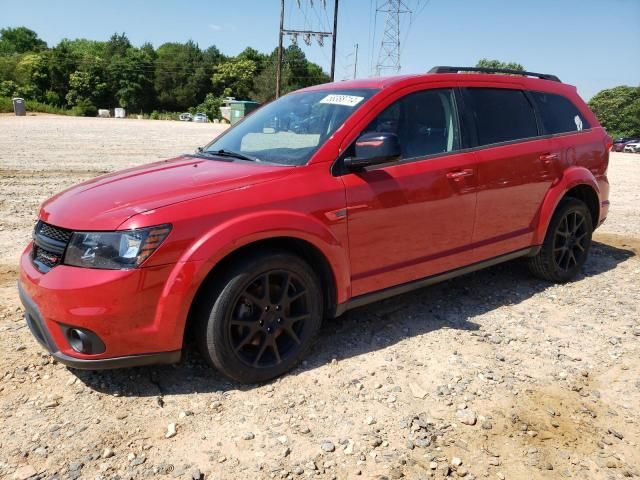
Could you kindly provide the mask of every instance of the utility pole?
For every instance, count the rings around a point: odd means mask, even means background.
[[[282,74],[283,52],[283,36],[284,16],[284,12],[285,0],[281,0],[281,9],[280,22],[279,35],[278,54],[276,74],[276,88],[275,97],[279,98],[281,91],[281,78]]]
[[[275,97],[279,98],[282,88],[282,69],[284,52],[283,45],[283,39],[285,35],[290,36],[294,44],[296,44],[299,36],[303,38],[304,42],[310,46],[312,42],[312,38],[315,38],[321,48],[324,44],[324,38],[332,37],[332,52],[330,73],[331,81],[334,81],[335,73],[336,46],[337,40],[338,6],[339,0],[335,0],[334,8],[333,31],[300,30],[285,28],[284,24],[285,4],[285,0],[281,0],[281,7],[279,37],[278,50],[278,56],[276,70],[276,88]],[[298,0],[298,6],[301,7],[301,2],[306,0]],[[324,7],[326,10],[326,0],[323,0]],[[313,0],[308,1],[313,5]]]
[[[335,81],[335,70],[336,48],[337,36],[338,14],[338,6],[339,0],[335,0],[334,9],[334,19],[332,35],[332,49],[331,66],[330,77],[332,82]]]
[[[359,45],[357,42],[355,45],[355,53],[354,66],[353,79],[356,79],[357,75],[357,71],[358,55],[358,51]]]
[[[377,6],[376,13],[376,17],[380,12],[386,16],[384,29],[377,62],[375,69],[375,75],[380,76],[383,71],[390,71],[398,74],[401,68],[400,57],[400,14],[411,13],[402,0],[384,0]]]

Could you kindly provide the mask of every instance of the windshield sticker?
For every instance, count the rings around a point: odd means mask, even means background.
[[[583,123],[580,117],[581,116],[576,115],[574,118],[574,121],[576,125],[576,129],[579,131],[583,130]]]
[[[358,96],[347,95],[335,94],[329,94],[318,103],[327,104],[341,105],[343,106],[354,107],[364,99],[364,97]]]

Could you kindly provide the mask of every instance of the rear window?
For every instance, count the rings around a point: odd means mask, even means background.
[[[570,100],[565,97],[560,95],[541,92],[530,92],[536,103],[540,117],[546,133],[553,134],[579,131],[590,128],[589,123],[575,105]]]
[[[466,100],[475,118],[479,146],[534,137],[538,135],[535,115],[531,105],[523,92],[519,90],[484,88],[466,88]]]

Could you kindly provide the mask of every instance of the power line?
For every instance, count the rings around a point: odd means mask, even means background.
[[[337,34],[337,29],[338,7],[339,0],[335,0],[333,12],[334,16],[333,21],[333,29],[329,31],[328,29],[320,30],[312,30],[307,13],[308,9],[307,0],[297,0],[298,6],[304,17],[304,29],[293,29],[285,28],[285,0],[281,0],[281,9],[276,73],[276,90],[275,95],[277,99],[280,95],[282,79],[283,53],[283,40],[284,36],[290,37],[293,43],[297,45],[298,37],[301,37],[306,44],[310,45],[314,39],[318,42],[319,46],[323,47],[325,38],[332,38],[332,50],[330,75],[331,81],[334,81],[335,75],[336,44]],[[308,0],[311,4],[312,9],[320,21],[320,28],[323,28],[323,22],[313,6],[313,0]],[[326,11],[326,0],[323,0],[323,5]],[[303,9],[302,2],[305,2]]]

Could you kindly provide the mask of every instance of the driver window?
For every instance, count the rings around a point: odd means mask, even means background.
[[[401,149],[401,159],[410,159],[454,151],[460,149],[460,138],[453,91],[449,89],[433,89],[410,94],[393,103],[382,112],[366,127],[362,133],[375,132],[395,133],[398,137]]]

